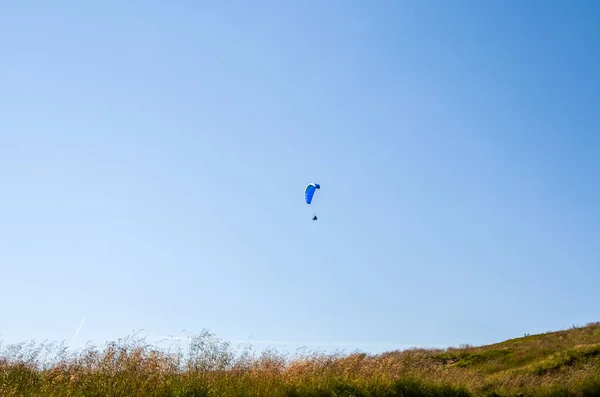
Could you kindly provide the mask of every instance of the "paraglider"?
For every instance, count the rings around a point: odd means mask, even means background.
[[[315,183],[311,183],[306,186],[305,191],[305,199],[306,203],[310,205],[312,203],[313,197],[316,191],[316,190],[320,189],[320,185]],[[314,221],[318,220],[317,219],[316,213],[312,219]]]

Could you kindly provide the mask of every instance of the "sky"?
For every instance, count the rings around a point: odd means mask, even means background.
[[[72,346],[116,340],[138,331],[153,339],[208,331],[225,340],[284,350],[300,347],[377,352],[412,347],[479,345],[600,320],[600,62],[600,4],[593,1],[285,1],[93,1],[4,1],[0,16],[0,338],[5,344],[33,340],[68,341]],[[322,185],[310,206],[304,202],[304,187],[313,181]]]

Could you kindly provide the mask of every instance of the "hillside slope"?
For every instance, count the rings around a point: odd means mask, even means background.
[[[431,354],[434,358],[440,361],[446,368],[459,371],[480,377],[488,387],[482,388],[510,393],[527,391],[531,394],[536,394],[542,391],[561,395],[565,393],[576,395],[588,394],[600,396],[600,323],[593,323],[583,327],[577,327],[567,330],[525,336],[486,346],[457,349],[447,349],[443,352]]]
[[[561,331],[522,337],[491,345],[461,349],[448,349],[445,353],[435,356],[440,359],[457,367],[468,368],[486,374],[490,374],[506,372],[513,373],[529,373],[538,375],[575,369],[582,369],[600,364],[600,323],[594,323],[587,326]]]

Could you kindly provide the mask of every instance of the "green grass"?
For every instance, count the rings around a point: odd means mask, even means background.
[[[187,348],[169,351],[148,345],[143,338],[129,337],[99,348],[94,345],[73,353],[60,344],[38,344],[0,345],[0,396],[71,396],[75,397],[116,396],[194,397],[205,396],[341,397],[404,397],[537,396],[542,397],[575,396],[579,397],[600,396],[600,322],[562,331],[522,337],[487,346],[440,349],[412,349],[375,355],[361,353],[343,354],[325,354],[315,353],[287,356],[274,351],[256,353],[249,349],[237,352],[226,343],[207,332],[189,338]]]

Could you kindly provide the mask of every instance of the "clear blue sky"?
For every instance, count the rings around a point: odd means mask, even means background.
[[[6,2],[0,13],[0,331],[4,343],[31,340],[70,340],[85,316],[85,321],[73,343],[113,340],[138,330],[156,336],[208,330],[223,339],[269,341],[278,350],[310,343],[312,347],[382,351],[396,347],[479,344],[600,320],[600,4],[594,1],[286,1],[226,2],[104,1]],[[304,188],[309,181],[322,184],[311,207],[304,203]]]

